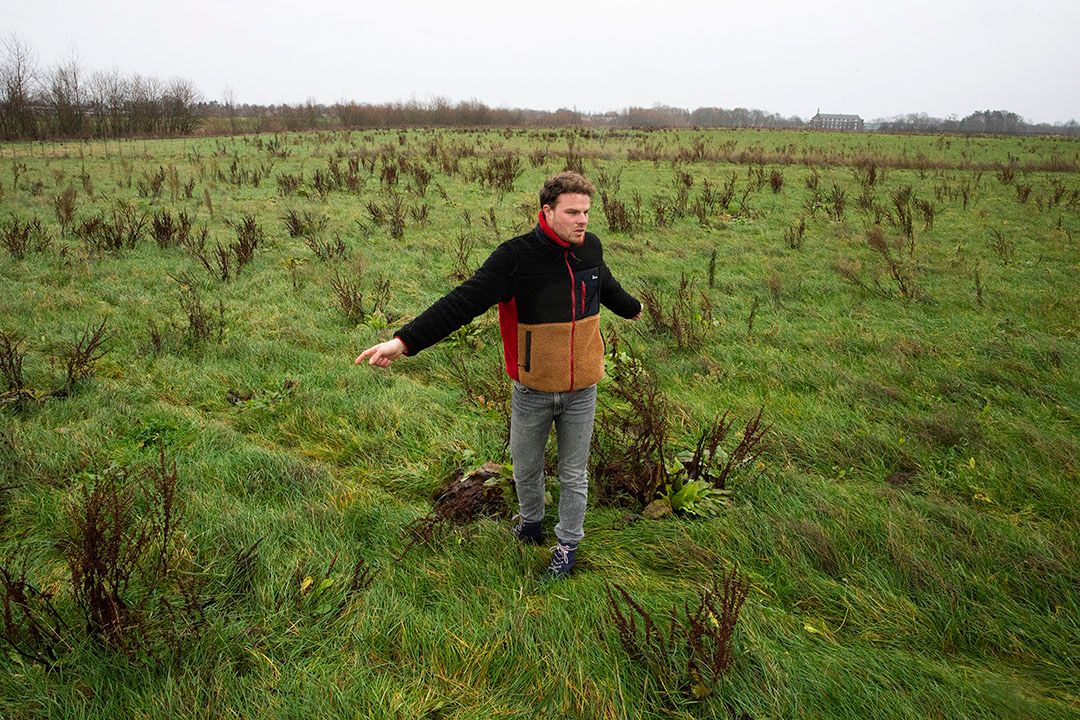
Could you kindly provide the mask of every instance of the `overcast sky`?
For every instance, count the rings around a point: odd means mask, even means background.
[[[273,103],[422,100],[443,96],[455,101],[475,98],[491,106],[604,111],[661,103],[691,109],[703,106],[754,108],[807,119],[817,111],[860,114],[865,120],[921,111],[940,118],[985,109],[1007,109],[1033,122],[1061,122],[1080,117],[1080,1],[919,0],[895,2],[824,0],[751,0],[742,3],[617,0],[540,3],[426,0],[373,3],[318,0],[298,3],[275,0],[123,0],[119,2],[0,0],[0,33],[17,33],[46,68],[76,52],[84,68],[192,79],[207,100],[221,99],[229,86],[237,102]]]

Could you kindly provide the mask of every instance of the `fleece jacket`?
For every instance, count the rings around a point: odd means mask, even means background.
[[[438,342],[498,303],[506,372],[513,379],[530,388],[547,392],[563,392],[581,389],[596,383],[604,373],[604,345],[599,322],[600,304],[624,318],[632,318],[641,311],[641,303],[623,289],[606,266],[599,237],[587,232],[582,245],[567,244],[547,226],[541,213],[540,221],[532,231],[506,241],[497,247],[476,273],[394,334],[406,345],[406,355],[414,355]]]

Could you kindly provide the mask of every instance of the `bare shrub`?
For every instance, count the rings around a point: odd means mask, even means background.
[[[792,249],[798,249],[802,248],[806,227],[805,217],[800,217],[798,223],[792,225],[784,231],[784,237],[785,244]]]
[[[315,255],[320,260],[329,260],[342,257],[346,254],[347,249],[345,244],[339,235],[335,233],[333,240],[321,240],[315,235],[305,237],[305,244]]]
[[[477,240],[467,231],[461,229],[456,236],[452,247],[453,253],[453,261],[451,275],[452,280],[461,282],[472,276],[474,270],[471,258]]]
[[[180,514],[177,491],[178,477],[175,464],[167,462],[162,450],[158,463],[142,471],[116,465],[100,472],[84,471],[84,483],[65,510],[69,527],[59,545],[70,572],[74,600],[91,638],[107,647],[160,664],[167,652],[177,654],[205,621],[204,604],[198,600],[188,573],[180,573],[174,563],[176,531]]]
[[[860,194],[855,201],[857,207],[867,213],[874,212],[876,208],[876,200],[873,186],[863,185]]]
[[[421,198],[425,196],[429,185],[433,179],[433,175],[426,165],[420,162],[414,162],[409,165],[408,172],[413,181],[416,195]]]
[[[205,244],[208,232],[204,227],[195,240],[186,246],[189,252],[200,262],[211,278],[226,281],[232,276],[232,252],[218,242],[213,249],[208,251]]]
[[[55,669],[66,654],[72,650],[72,641],[76,633],[55,606],[53,600],[53,592],[40,590],[29,578],[29,556],[17,560],[13,558],[0,565],[0,594],[2,598],[2,634],[0,638],[21,658],[50,670]]]
[[[668,332],[673,336],[679,348],[693,347],[698,345],[704,340],[710,317],[705,308],[694,308],[694,281],[683,272],[669,310],[665,309],[661,292],[654,288],[644,288],[641,292],[641,297],[647,317],[653,330]]]
[[[158,246],[162,249],[167,249],[179,245],[181,240],[180,235],[180,227],[179,223],[175,221],[171,213],[166,208],[154,214],[151,223],[151,234]]]
[[[101,213],[82,222],[74,233],[88,249],[97,253],[117,253],[124,249],[134,249],[142,237],[149,219],[149,211],[140,212],[133,204],[120,201],[112,205],[109,214]]]
[[[238,273],[253,257],[255,250],[265,237],[263,232],[252,215],[244,215],[241,220],[233,224],[237,238],[231,248],[236,261],[236,269]]]
[[[991,236],[989,242],[990,247],[1001,260],[1003,265],[1007,265],[1011,263],[1014,258],[1015,252],[1015,241],[1010,237],[1006,235],[996,228],[992,227],[987,229]]]
[[[627,654],[646,674],[667,703],[673,699],[700,700],[713,692],[720,680],[729,670],[733,662],[733,636],[739,613],[749,592],[749,584],[733,567],[730,573],[711,580],[711,586],[700,591],[695,609],[685,602],[681,618],[675,605],[666,619],[666,629],[622,586],[610,583],[606,588],[610,626],[608,636],[617,640]]]
[[[626,205],[613,196],[609,195],[605,190],[600,193],[601,205],[609,230],[613,232],[619,232],[632,233],[635,228],[627,209]]]
[[[726,439],[733,425],[729,411],[725,412],[702,430],[695,450],[686,469],[689,479],[703,478],[715,487],[722,490],[727,489],[727,482],[735,470],[753,463],[762,451],[764,438],[768,428],[761,424],[764,407],[754,416],[748,420],[739,436],[739,441],[734,449],[729,453],[718,453],[721,442]]]
[[[673,214],[677,217],[682,217],[687,213],[689,204],[689,194],[694,184],[694,179],[690,173],[677,168],[673,172],[671,183],[673,194],[672,206]]]
[[[166,184],[169,189],[170,197],[173,202],[177,201],[179,197],[181,186],[180,177],[175,165],[169,164],[166,170]]]
[[[512,191],[516,181],[524,171],[520,157],[510,153],[506,153],[490,158],[487,164],[480,173],[483,182],[498,192],[503,193]]]
[[[729,207],[734,198],[736,189],[737,175],[733,170],[725,182],[723,187],[716,196],[716,204],[722,210],[726,211]]]
[[[156,199],[160,197],[166,177],[166,172],[164,168],[159,166],[157,170],[153,171],[144,171],[136,184],[137,193],[139,197]]]
[[[364,308],[363,295],[358,282],[342,276],[338,271],[330,282],[338,307],[353,324],[362,323],[367,314]]]
[[[47,399],[68,396],[75,390],[80,382],[93,376],[97,363],[108,351],[106,346],[111,337],[107,329],[107,320],[103,318],[99,324],[90,324],[75,340],[59,344],[54,356],[50,361],[50,365],[63,367],[65,375],[61,385],[48,390],[27,387],[23,373],[23,363],[26,354],[22,347],[23,339],[16,334],[0,330],[0,373],[8,389],[0,394],[0,406],[8,404],[19,404],[29,400],[43,401]]]
[[[766,185],[766,176],[764,162],[749,165],[747,169],[748,182],[748,186],[753,188],[753,192],[758,192]]]
[[[662,195],[654,198],[652,202],[656,227],[662,228],[671,226],[674,220],[675,214],[668,198]]]
[[[901,296],[905,299],[914,299],[921,293],[916,283],[914,264],[910,259],[906,262],[902,260],[891,251],[883,229],[880,225],[873,225],[867,234],[868,245],[880,255],[886,272],[893,280]],[[889,295],[875,278],[875,283],[884,295]]]
[[[396,240],[403,239],[406,223],[406,206],[403,196],[393,191],[388,199],[386,206],[388,222],[388,230],[391,237]]]
[[[644,506],[653,501],[665,481],[664,450],[668,436],[669,408],[655,378],[636,357],[619,350],[617,339],[613,338],[609,345],[611,349],[607,372],[610,381],[605,389],[603,405],[597,415],[597,429],[592,440],[590,476],[599,502],[606,505],[622,504],[628,501]]]
[[[415,226],[422,227],[428,226],[430,206],[425,203],[420,203],[409,207],[409,215],[412,219]],[[495,210],[492,207],[492,212]]]
[[[10,221],[0,226],[0,244],[16,259],[21,259],[31,251],[43,251],[49,246],[49,237],[42,222],[37,217],[24,221],[12,215]]]
[[[1063,179],[1054,177],[1049,180],[1049,186],[1047,194],[1046,209],[1051,210],[1060,204],[1065,196],[1067,191],[1065,183]]]
[[[563,171],[569,171],[584,175],[585,170],[584,165],[584,159],[577,149],[575,145],[571,144],[564,156],[564,164]]]
[[[53,207],[57,220],[61,227],[61,232],[64,236],[69,232],[74,219],[77,203],[77,191],[72,187],[68,187],[62,192],[54,197],[53,203]]]
[[[384,204],[371,199],[366,205],[370,217],[375,225],[386,227],[391,237],[397,241],[404,237],[408,209],[403,195],[394,190],[389,190]]]
[[[24,339],[17,333],[0,330],[0,376],[4,378],[7,393],[20,393],[25,387],[25,382],[23,374],[23,364],[25,353],[23,347]]]
[[[827,213],[830,218],[838,222],[843,220],[845,208],[846,196],[846,192],[836,184],[834,184],[827,198],[827,202],[825,208]]]
[[[373,223],[377,226],[382,226],[386,221],[386,214],[381,205],[373,200],[366,202],[366,208]]]
[[[496,216],[496,211],[494,206],[488,208],[485,214],[481,216],[481,221],[486,228],[491,232],[496,239],[500,239],[500,232]]]
[[[182,276],[176,279],[180,287],[179,304],[187,322],[185,331],[189,342],[193,344],[200,344],[204,342],[220,342],[224,339],[225,326],[223,301],[219,300],[216,305],[216,312],[204,303],[198,284],[188,276]]]
[[[876,161],[870,158],[864,157],[860,157],[855,163],[853,167],[853,171],[858,182],[865,187],[873,188],[879,180],[883,177],[884,173],[879,173],[879,169]]]
[[[838,258],[834,264],[834,268],[841,277],[847,282],[867,292],[872,292],[872,288],[862,279],[862,265],[860,261],[846,258]]]
[[[784,175],[781,169],[773,169],[770,174],[770,185],[773,192],[778,193],[782,190],[784,182]]]
[[[276,177],[277,190],[281,197],[287,197],[295,195],[302,185],[304,180],[303,173],[298,173],[294,175],[286,173],[282,173]]]
[[[621,190],[621,182],[622,168],[611,170],[605,165],[597,168],[596,177],[596,185],[602,192],[606,192],[616,196]]]
[[[936,212],[935,206],[929,201],[916,198],[913,202],[915,208],[922,216],[924,223],[923,227],[924,233],[933,229]]]
[[[913,190],[911,186],[905,185],[897,188],[892,197],[894,214],[890,216],[890,220],[894,226],[899,229],[908,240],[912,253],[914,250],[915,244],[913,230]]]
[[[95,371],[96,364],[108,351],[105,345],[111,336],[107,331],[107,319],[103,318],[97,325],[90,324],[76,340],[63,347],[59,358],[65,370],[65,380],[62,388],[56,394],[65,395],[71,392],[80,381],[91,378]]]
[[[318,194],[321,198],[325,200],[331,191],[337,188],[332,176],[328,173],[324,173],[321,169],[316,168],[313,173],[311,180],[312,187]]]
[[[294,209],[287,209],[285,215],[281,218],[290,237],[294,238],[317,235],[325,229],[329,222],[329,218],[324,215],[317,215],[307,210],[300,212]]]

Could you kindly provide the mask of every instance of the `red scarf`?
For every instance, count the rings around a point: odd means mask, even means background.
[[[548,224],[545,218],[543,211],[541,210],[539,214],[539,224],[542,231],[553,241],[562,248],[569,248],[570,244],[561,238]]]

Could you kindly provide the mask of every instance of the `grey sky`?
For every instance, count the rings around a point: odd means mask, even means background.
[[[700,106],[745,107],[809,118],[815,111],[857,113],[868,119],[918,111],[941,117],[986,109],[1008,109],[1038,123],[1080,119],[1080,4],[1076,0],[872,2],[769,0],[742,3],[632,0],[537,4],[467,0],[457,3],[416,0],[384,3],[262,0],[188,0],[179,3],[145,0],[113,2],[0,0],[0,32],[17,32],[46,67],[76,52],[85,68],[191,79],[208,99],[220,99],[227,85],[238,102],[267,103],[354,100],[369,103],[445,96],[454,101],[475,98],[491,106],[602,111],[660,103],[693,109]]]

